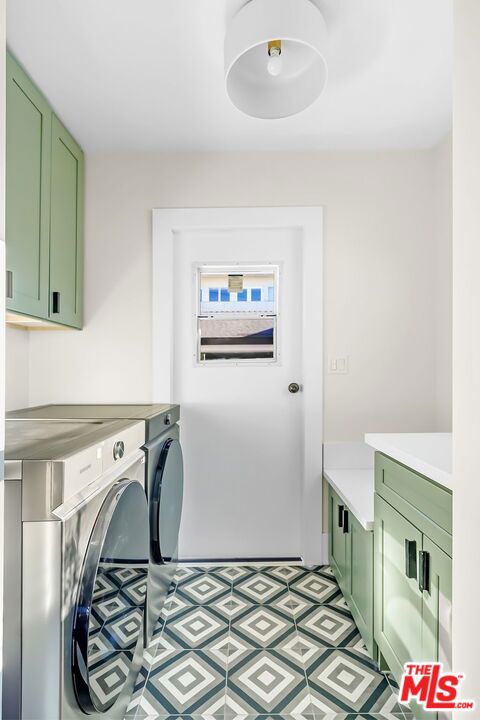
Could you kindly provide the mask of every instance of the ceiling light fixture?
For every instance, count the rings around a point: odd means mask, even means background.
[[[311,0],[250,0],[233,18],[227,30],[225,41],[225,77],[227,93],[234,105],[246,114],[257,118],[281,118],[296,114],[311,105],[320,95],[325,87],[327,79],[327,65],[324,55],[327,39],[327,30],[323,16]]]

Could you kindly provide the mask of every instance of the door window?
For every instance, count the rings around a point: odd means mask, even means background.
[[[198,271],[198,282],[199,286],[196,329],[197,335],[197,360],[200,364],[213,363],[236,363],[261,362],[271,363],[277,361],[277,304],[278,266],[252,266],[246,269],[232,268],[200,267]]]

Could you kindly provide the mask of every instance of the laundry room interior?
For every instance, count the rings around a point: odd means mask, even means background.
[[[471,565],[480,490],[476,480],[480,345],[478,262],[480,163],[480,7],[475,0],[183,0],[82,0],[0,0],[2,119],[0,210],[4,391],[4,478],[1,491],[1,704],[3,720],[176,718],[336,720],[468,720],[480,700],[477,647],[480,582]],[[408,663],[422,663],[457,677],[458,695],[433,699],[408,680]]]

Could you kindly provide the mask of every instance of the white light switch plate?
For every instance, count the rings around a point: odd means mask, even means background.
[[[328,374],[347,374],[349,370],[349,359],[347,355],[343,357],[329,357],[328,362]]]

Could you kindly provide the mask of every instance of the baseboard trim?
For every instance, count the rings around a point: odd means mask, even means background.
[[[263,565],[267,564],[272,565],[280,564],[303,565],[302,557],[296,557],[249,557],[227,558],[184,558],[177,560],[178,564],[199,565],[221,565],[225,566],[232,565]]]

